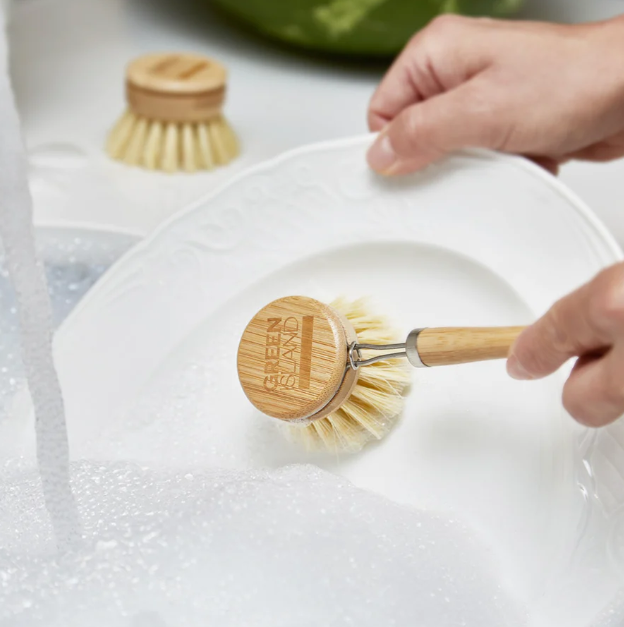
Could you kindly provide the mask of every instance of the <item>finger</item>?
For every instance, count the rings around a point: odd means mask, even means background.
[[[586,426],[597,427],[607,425],[624,415],[624,345],[617,345],[604,356],[592,359],[580,359],[577,363],[564,387],[563,396],[563,403],[568,412],[578,421]]]
[[[370,110],[369,109],[368,116],[368,127],[371,132],[379,132],[387,125],[388,121],[386,118]]]
[[[570,154],[568,157],[574,159],[584,161],[605,162],[610,161],[624,157],[624,138],[622,138],[621,143],[617,142],[601,142],[587,147],[583,149]]]
[[[507,367],[510,376],[520,379],[532,379],[544,377],[555,371],[571,357],[584,355],[593,351],[609,348],[624,331],[624,264],[620,263],[603,271],[593,280],[559,301],[541,318],[521,334],[510,351]]]
[[[412,61],[406,57],[411,53],[406,49],[400,55],[383,78],[370,101],[368,112],[368,123],[370,131],[377,132],[381,130],[404,108],[421,101],[421,94],[410,74],[410,66]]]
[[[450,91],[407,108],[388,124],[369,151],[367,158],[371,169],[386,175],[405,174],[422,168],[461,148],[472,146],[495,149],[502,145],[509,133],[508,117],[501,108],[496,106],[497,97],[483,74]]]
[[[487,66],[487,58],[474,35],[474,30],[479,27],[480,21],[451,15],[445,15],[437,18],[411,40],[389,69],[370,101],[368,116],[369,128],[373,131],[379,131],[406,108],[457,86]]]
[[[537,165],[548,171],[550,173],[555,176],[559,175],[560,163],[556,160],[548,157],[528,156],[525,157],[532,161]]]

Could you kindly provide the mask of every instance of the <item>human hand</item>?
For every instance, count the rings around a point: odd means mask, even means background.
[[[604,161],[624,156],[624,17],[590,24],[572,25],[502,21],[445,15],[435,20],[412,39],[387,73],[371,100],[368,117],[371,130],[382,132],[369,152],[368,161],[373,170],[389,175],[402,174],[419,169],[457,149],[474,146],[527,156],[556,174],[559,164],[572,159]]]
[[[572,357],[580,357],[564,387],[563,402],[569,413],[581,423],[593,427],[603,426],[624,415],[624,263],[620,263],[603,271],[593,280],[559,301],[539,320],[521,334],[512,348],[507,364],[508,373],[516,379],[537,379],[552,373]]]

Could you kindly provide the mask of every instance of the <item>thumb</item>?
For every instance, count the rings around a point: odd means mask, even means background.
[[[588,358],[602,355],[623,338],[624,320],[624,262],[601,271],[594,279],[558,301],[549,311],[521,334],[511,349],[507,367],[510,375],[520,379],[534,379],[546,376],[554,372],[570,358],[584,355]]]
[[[368,152],[367,159],[371,168],[381,174],[390,175],[406,174],[420,169],[456,150],[470,146],[497,149],[504,145],[508,132],[508,126],[504,112],[494,106],[494,98],[487,93],[492,91],[482,75],[451,90],[406,108],[387,125]]]

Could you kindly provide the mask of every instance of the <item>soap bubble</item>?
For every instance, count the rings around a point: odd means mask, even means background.
[[[15,627],[203,627],[207,625],[265,627],[371,626],[448,627],[475,625],[482,627],[519,627],[526,624],[523,612],[497,582],[501,579],[488,551],[464,525],[456,520],[400,506],[314,466],[298,465],[271,471],[189,470],[177,472],[152,469],[122,462],[106,463],[83,462],[72,464],[72,484],[86,539],[83,548],[57,558],[37,476],[20,471],[0,484],[3,513],[0,524],[0,619]]]

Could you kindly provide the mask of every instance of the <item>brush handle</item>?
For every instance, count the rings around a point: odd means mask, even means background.
[[[505,359],[508,355],[510,349],[517,337],[527,327],[519,326],[517,327],[462,327],[428,328],[412,332],[408,339],[408,355],[413,365],[422,365],[414,362],[419,358],[423,366],[437,366],[463,364],[498,359]],[[413,348],[418,355],[414,357]]]

